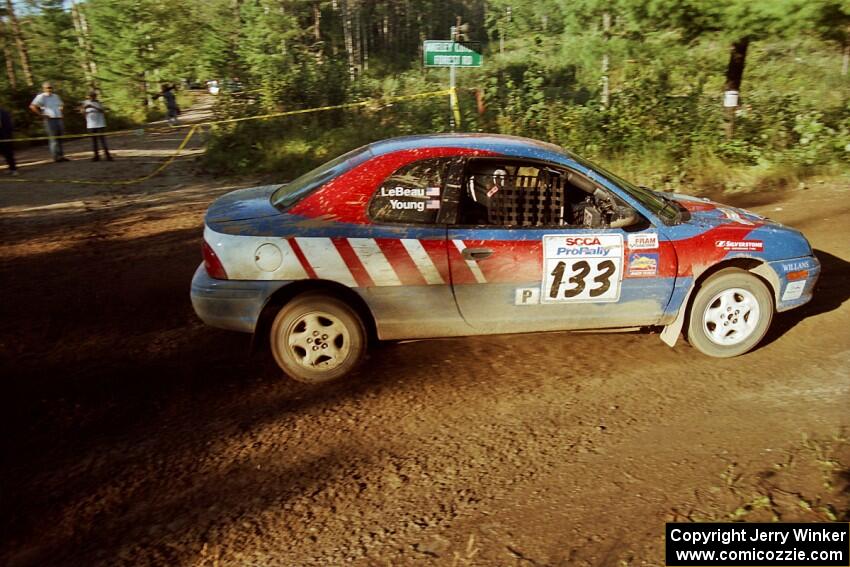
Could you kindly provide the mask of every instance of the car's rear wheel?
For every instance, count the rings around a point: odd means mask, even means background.
[[[366,349],[367,337],[363,323],[357,312],[342,301],[326,294],[308,293],[295,297],[280,310],[272,323],[270,339],[271,349],[276,362],[286,374],[298,381],[316,384],[330,381],[342,377],[356,367],[362,359]]]
[[[698,291],[691,308],[688,330],[688,339],[691,344],[706,355],[723,358],[736,356],[748,352],[760,342],[769,328],[773,314],[773,303],[770,290],[762,280],[747,271],[736,268],[728,268],[719,271],[705,280]]]

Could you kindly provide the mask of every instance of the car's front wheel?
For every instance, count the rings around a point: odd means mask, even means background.
[[[276,362],[286,374],[298,381],[315,384],[334,380],[343,376],[356,367],[363,357],[366,349],[366,332],[362,320],[354,310],[345,303],[329,295],[314,293],[307,293],[295,297],[282,308],[273,321],[270,339],[271,349]]]
[[[698,291],[691,308],[688,330],[688,339],[691,344],[706,355],[723,358],[736,356],[748,352],[760,342],[769,328],[773,314],[773,303],[770,291],[763,281],[747,271],[736,268],[727,268],[717,272],[705,280]]]

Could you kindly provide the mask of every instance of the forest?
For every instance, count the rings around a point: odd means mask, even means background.
[[[392,103],[392,97],[447,89],[449,69],[424,67],[422,48],[425,39],[450,39],[451,27],[461,23],[459,39],[482,43],[483,66],[456,70],[461,120],[454,130],[519,135],[547,140],[616,169],[631,179],[653,187],[692,191],[769,189],[801,184],[814,177],[847,175],[850,147],[850,0],[184,0],[5,0],[0,9],[3,70],[0,74],[0,105],[12,111],[19,135],[40,133],[40,124],[25,109],[43,80],[52,80],[65,101],[81,101],[92,87],[98,89],[109,110],[110,129],[160,118],[164,110],[155,96],[164,82],[178,85],[184,106],[213,79],[222,86],[214,104],[218,117],[242,117],[374,99],[374,105],[214,127],[210,133],[204,168],[216,173],[269,172],[288,180],[324,160],[364,143],[396,135],[450,131],[452,125],[447,95]],[[739,91],[738,107],[724,108],[724,91]],[[82,131],[82,117],[68,116],[68,131]]]

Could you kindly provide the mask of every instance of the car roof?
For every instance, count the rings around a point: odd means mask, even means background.
[[[557,145],[528,138],[498,134],[478,133],[460,133],[458,134],[440,134],[416,135],[393,138],[373,143],[368,146],[374,156],[380,155],[402,150],[420,149],[436,147],[453,147],[482,150],[510,156],[533,158],[563,162],[565,158],[575,161],[575,156]]]

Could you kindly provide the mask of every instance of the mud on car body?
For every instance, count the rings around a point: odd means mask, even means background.
[[[692,346],[710,356],[727,357],[745,353],[760,343],[774,314],[809,302],[821,267],[804,237],[797,231],[750,212],[698,198],[659,192],[636,186],[557,146],[529,139],[491,135],[434,135],[398,138],[367,145],[323,165],[288,184],[250,188],[230,193],[212,203],[205,218],[204,260],[195,273],[190,294],[196,313],[209,325],[240,331],[267,333],[276,362],[293,378],[314,383],[344,376],[361,360],[370,339],[398,339],[582,329],[663,328],[660,337],[672,346],[683,330]]]

